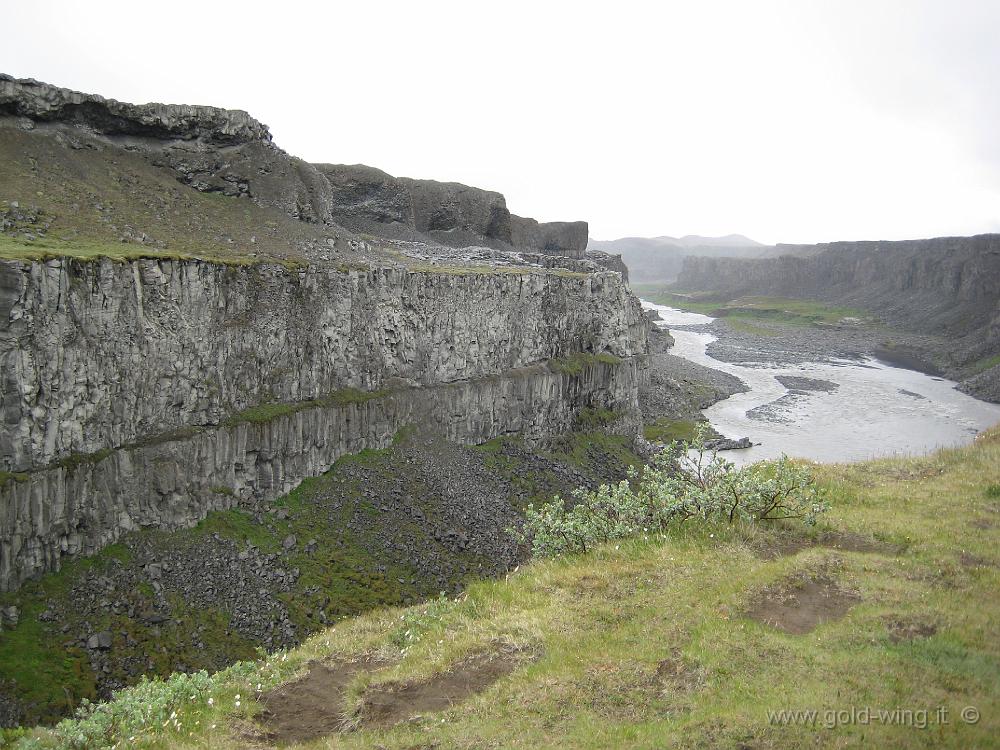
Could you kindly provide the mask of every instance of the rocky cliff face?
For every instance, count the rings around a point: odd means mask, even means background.
[[[77,453],[89,453],[181,426],[214,424],[226,415],[265,401],[289,402],[317,398],[345,386],[374,391],[393,377],[428,385],[488,376],[577,352],[605,353],[625,359],[644,352],[645,338],[639,307],[615,274],[449,272],[437,273],[390,269],[344,271],[328,268],[287,269],[280,266],[228,266],[179,261],[87,262],[58,259],[42,263],[0,262],[0,401],[3,405],[5,429],[0,437],[0,468],[23,471]]]
[[[6,77],[0,79],[0,148],[12,156],[0,165],[0,366],[0,589],[15,588],[27,577],[58,568],[64,556],[92,553],[132,529],[190,527],[212,510],[278,497],[347,453],[384,446],[401,427],[413,423],[433,426],[452,440],[474,443],[512,432],[534,439],[571,428],[583,408],[614,414],[613,429],[638,433],[637,396],[647,346],[645,318],[620,276],[579,258],[586,242],[586,224],[541,224],[509,214],[502,195],[460,185],[396,178],[369,168],[306,164],[277,149],[265,127],[243,113],[205,107],[135,106]],[[37,195],[44,205],[22,208],[23,196]],[[361,239],[343,227],[378,235]],[[276,236],[295,238],[283,251]]]
[[[180,181],[200,191],[247,197],[262,205],[276,208],[302,221],[319,224],[339,224],[355,230],[404,239],[427,240],[457,247],[479,244],[580,258],[587,244],[587,222],[541,223],[511,215],[501,194],[455,183],[397,178],[364,165],[313,165],[290,156],[273,144],[268,129],[245,112],[200,106],[122,103],[29,80],[0,76],[0,118],[14,118],[25,129],[85,132],[147,154],[153,164],[173,171]]]
[[[714,258],[687,258],[676,285],[685,290],[715,290],[728,296],[751,294],[814,298],[862,308],[876,313],[901,328],[944,335],[955,342],[957,357],[974,360],[1000,352],[1000,235],[890,242],[840,242],[817,246],[777,246],[796,254],[815,253],[808,257],[784,257],[750,260]]]
[[[83,262],[57,258],[46,263],[0,262],[0,402],[3,406],[0,544],[0,590],[16,586],[28,576],[58,568],[63,555],[90,554],[129,530],[149,526],[174,528],[195,523],[211,511],[248,499],[269,499],[291,490],[302,478],[323,472],[342,454],[384,446],[400,427],[415,422],[437,425],[451,439],[477,443],[508,432],[536,437],[568,429],[581,408],[613,409],[624,429],[638,430],[637,396],[647,332],[640,307],[618,274],[536,270],[532,272],[290,269],[279,266],[225,266],[194,261]],[[388,387],[392,394],[364,395]]]
[[[518,433],[530,440],[570,429],[582,408],[609,410],[618,415],[611,429],[634,435],[640,425],[637,396],[642,374],[640,357],[619,361],[589,359],[569,371],[556,362],[508,371],[503,375],[423,388],[410,386],[370,396],[350,394],[318,404],[297,404],[272,417],[239,418],[210,426],[189,428],[11,477],[0,483],[0,591],[11,590],[31,576],[57,569],[67,556],[94,553],[128,532],[143,528],[175,529],[193,526],[210,512],[275,498],[290,491],[304,478],[325,473],[339,456],[388,446],[399,429],[411,424],[434,425],[447,439],[468,444],[480,443],[503,434]]]
[[[502,248],[510,247],[575,258],[581,258],[587,244],[587,222],[556,222],[544,223],[510,214],[502,194],[459,184],[395,177],[376,169],[361,165],[322,165],[315,166],[328,180],[332,189],[331,211],[335,222],[358,231],[390,232],[403,237],[407,227],[446,245],[459,246],[479,243]]]

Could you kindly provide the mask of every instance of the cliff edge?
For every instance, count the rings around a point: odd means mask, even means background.
[[[326,227],[339,226],[392,239],[427,242],[455,247],[479,245],[501,250],[519,250],[581,258],[587,243],[587,222],[541,223],[511,214],[502,194],[460,184],[394,177],[372,167],[308,163],[287,154],[274,144],[268,128],[243,111],[203,106],[152,104],[136,105],[61,88],[33,80],[0,75],[0,114],[11,140],[19,133],[51,134],[73,149],[99,149],[112,146],[143,155],[152,166],[167,170],[179,181],[200,192],[245,197],[262,206],[275,208],[297,220]],[[19,144],[10,143],[12,153]]]

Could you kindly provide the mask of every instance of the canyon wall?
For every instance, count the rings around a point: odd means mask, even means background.
[[[291,402],[316,398],[346,386],[375,391],[392,377],[427,385],[493,375],[577,352],[607,353],[624,359],[646,351],[640,307],[616,274],[555,272],[425,272],[402,269],[340,270],[333,268],[288,269],[281,266],[228,266],[192,261],[83,262],[64,258],[41,263],[0,261],[0,397],[5,427],[0,436],[0,469],[23,472],[75,453],[89,453],[178,427],[213,424],[230,414],[263,401]]]
[[[412,423],[435,426],[453,440],[475,444],[506,433],[536,438],[570,429],[582,408],[615,411],[615,428],[636,435],[639,423],[637,399],[647,332],[639,305],[616,272],[580,273],[558,268],[426,271],[397,268],[350,269],[219,264],[174,260],[87,261],[59,258],[44,262],[0,261],[0,397],[5,427],[0,435],[0,590],[15,588],[28,577],[58,568],[64,556],[93,553],[131,529],[189,527],[211,511],[287,493],[302,479],[326,471],[340,455],[385,446],[399,428]]]
[[[783,257],[749,260],[725,258],[686,258],[676,284],[680,289],[712,291],[730,297],[742,295],[764,295],[813,298],[870,310],[902,328],[960,339],[969,359],[1000,351],[1000,234],[890,242],[838,242],[815,246],[778,245],[777,249],[790,252]],[[812,253],[805,258],[791,256]]]
[[[12,590],[29,577],[57,569],[67,556],[95,553],[127,532],[143,528],[174,529],[192,526],[212,511],[229,509],[243,502],[274,499],[292,490],[304,478],[326,472],[338,457],[362,450],[387,447],[398,430],[410,424],[431,425],[453,441],[476,444],[504,434],[519,434],[531,440],[570,429],[583,409],[611,410],[616,416],[609,429],[635,435],[640,425],[637,396],[643,372],[641,356],[620,360],[592,357],[569,369],[555,361],[509,371],[501,375],[429,387],[398,386],[386,393],[366,395],[351,393],[323,405],[300,404],[270,418],[232,419],[213,426],[186,429],[0,480],[0,591]]]
[[[189,527],[211,511],[278,497],[348,453],[385,446],[407,424],[435,427],[452,440],[473,444],[507,433],[535,439],[571,429],[584,409],[598,409],[608,428],[638,435],[638,389],[647,348],[645,317],[621,276],[581,259],[588,232],[585,222],[541,223],[511,215],[501,194],[457,184],[396,178],[365,166],[310,165],[276,148],[266,127],[244,112],[197,106],[133,105],[0,75],[0,118],[6,149],[0,165],[6,217],[0,233],[0,411],[0,589],[15,589],[25,578],[58,568],[65,557],[93,553],[132,529]]]

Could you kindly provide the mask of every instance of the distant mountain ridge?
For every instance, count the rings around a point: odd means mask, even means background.
[[[589,239],[588,251],[620,255],[628,268],[631,280],[637,282],[672,282],[678,277],[685,257],[727,257],[750,258],[767,257],[778,253],[774,246],[765,245],[741,234],[731,234],[718,237],[708,237],[696,235],[687,235],[680,237],[662,236],[649,238],[637,237],[628,237],[607,241]]]

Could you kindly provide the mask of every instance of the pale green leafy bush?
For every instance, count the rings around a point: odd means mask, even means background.
[[[175,721],[181,707],[194,702],[204,702],[213,688],[213,680],[206,671],[190,674],[175,674],[166,680],[145,678],[138,684],[117,692],[113,701],[97,704],[84,700],[72,719],[63,720],[46,737],[35,740],[23,740],[17,747],[24,748],[47,748],[51,747],[81,749],[112,747],[155,728],[161,728]]]
[[[646,532],[664,533],[670,526],[694,519],[710,522],[756,522],[795,518],[811,525],[829,506],[823,492],[816,485],[810,469],[783,457],[775,461],[755,463],[739,469],[704,446],[708,430],[700,425],[692,442],[675,442],[656,456],[640,473],[630,468],[629,479],[613,485],[602,485],[595,491],[579,489],[573,492],[574,502],[568,503],[559,497],[538,507],[529,504],[523,529],[517,533],[522,541],[530,543],[534,555],[551,556],[573,552],[585,552],[594,545],[631,537]]]

